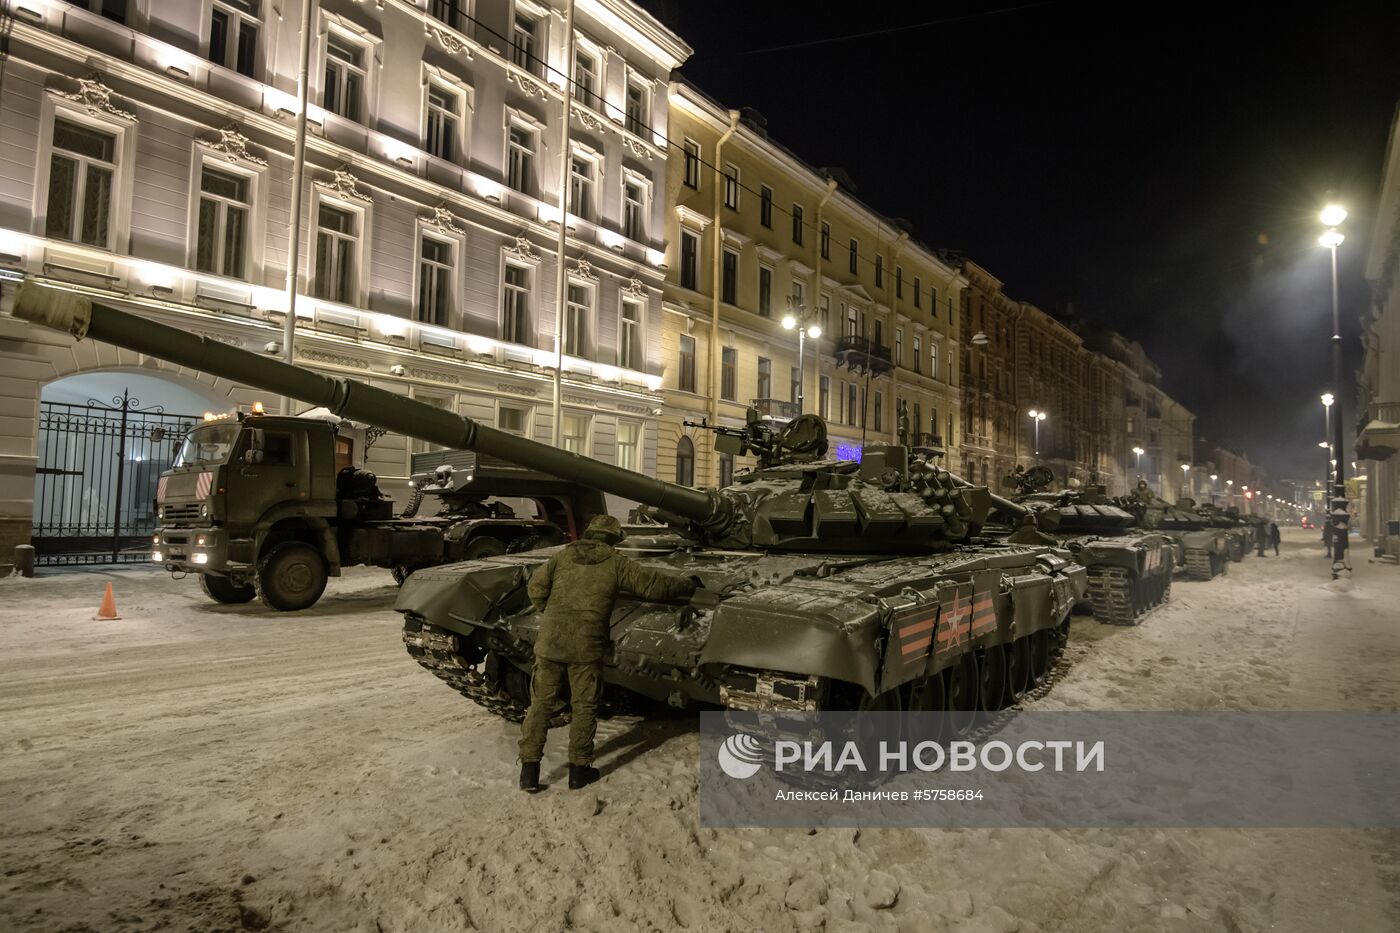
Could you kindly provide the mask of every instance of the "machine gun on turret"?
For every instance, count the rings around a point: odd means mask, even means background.
[[[788,463],[816,461],[826,454],[828,447],[825,423],[816,415],[800,415],[779,429],[760,417],[756,408],[751,407],[747,409],[745,425],[740,428],[709,424],[708,419],[697,422],[685,421],[684,425],[714,432],[716,436],[714,447],[717,452],[740,456],[754,455],[759,459],[760,468],[769,468]]]

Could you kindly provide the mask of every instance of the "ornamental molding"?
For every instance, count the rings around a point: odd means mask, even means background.
[[[294,347],[296,355],[307,360],[367,371],[371,368],[369,362],[363,359],[312,349],[307,349],[300,347]]]
[[[640,158],[644,157],[649,161],[654,159],[654,151],[642,141],[624,133],[622,136],[624,147],[634,155]]]
[[[430,21],[425,23],[425,33],[437,40],[440,46],[450,53],[456,55],[460,54],[468,61],[474,60],[474,54],[470,45],[451,30],[435,24]]]
[[[203,330],[192,330],[191,332],[198,335],[231,347],[242,347],[244,342],[241,338],[226,334]]]
[[[538,388],[522,386],[508,383],[498,382],[496,386],[498,391],[519,395],[533,397],[538,396]]]
[[[682,225],[686,225],[697,228],[702,231],[714,220],[707,215],[683,205],[676,205],[675,210],[678,218]]]
[[[99,72],[93,71],[86,77],[78,79],[78,90],[70,92],[53,89],[52,94],[79,105],[90,114],[113,116],[131,122],[137,122],[136,114],[119,108],[112,103],[113,90],[105,84]]]
[[[562,401],[572,404],[581,405],[589,405],[593,404],[593,400],[585,396],[566,394],[562,396]]]
[[[322,178],[315,181],[316,186],[333,194],[345,199],[356,200],[369,204],[373,203],[373,197],[360,191],[358,179],[343,165],[333,171],[331,178]]]
[[[618,403],[617,409],[624,412],[647,415],[652,413],[652,409],[644,406],[622,403]]]
[[[422,215],[420,219],[426,224],[435,227],[441,232],[460,237],[464,237],[468,231],[458,224],[459,218],[447,207],[445,202],[441,202],[433,208],[431,214]]]
[[[520,90],[528,96],[537,96],[543,99],[547,99],[549,95],[546,85],[529,76],[522,71],[511,69],[506,76],[514,84],[518,86]]]
[[[570,274],[588,281],[596,282],[598,279],[598,274],[594,271],[592,263],[588,259],[581,257],[577,257],[574,261],[573,267]]]
[[[408,376],[416,379],[440,383],[457,385],[461,383],[460,378],[455,375],[436,371],[426,370],[419,368],[410,368],[407,372]]]
[[[541,258],[540,254],[536,252],[533,245],[527,236],[522,233],[513,238],[513,244],[505,247],[505,251],[525,260],[533,262],[539,262]]]
[[[237,125],[232,123],[218,131],[220,137],[216,140],[211,138],[197,138],[196,141],[201,147],[218,153],[231,162],[241,161],[264,167],[268,165],[267,160],[257,157],[248,150],[249,138],[240,132]]]
[[[634,274],[623,288],[623,291],[636,297],[643,298],[647,297],[647,290],[644,284],[640,278]]]
[[[574,102],[572,109],[573,114],[584,128],[595,131],[602,131],[605,127],[605,121],[580,103]]]

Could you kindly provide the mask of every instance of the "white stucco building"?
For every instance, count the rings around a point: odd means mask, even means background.
[[[562,437],[565,447],[653,472],[660,382],[668,75],[691,50],[630,0],[576,0],[575,61],[568,63],[563,0],[322,0],[314,18],[295,355],[303,365],[367,381],[547,442],[551,437],[556,294],[555,263],[565,74],[573,75]],[[0,86],[0,271],[67,283],[157,319],[247,349],[279,354],[287,302],[288,233],[301,11],[299,0],[17,0],[9,5],[9,49]],[[88,342],[77,345],[0,315],[0,556],[30,536],[37,469],[45,475],[37,428],[46,387],[78,374],[137,372],[169,382],[173,398],[228,408],[265,394]],[[411,442],[389,435],[375,445],[369,465],[393,486],[407,474]]]

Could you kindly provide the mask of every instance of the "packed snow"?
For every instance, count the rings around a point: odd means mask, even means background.
[[[335,582],[317,607],[291,616],[209,603],[195,581],[143,568],[56,573],[0,581],[0,814],[3,826],[0,930],[250,930],[315,931],[710,930],[1043,931],[1375,931],[1400,929],[1400,833],[1384,831],[913,830],[715,831],[698,826],[695,718],[609,720],[600,727],[602,782],[581,793],[563,788],[563,736],[553,736],[546,760],[547,791],[533,798],[516,790],[515,727],[471,705],[409,660],[402,646],[388,573],[358,570]],[[1036,709],[1396,709],[1400,702],[1400,570],[1353,552],[1354,578],[1335,582],[1313,533],[1287,532],[1282,557],[1250,557],[1210,583],[1176,582],[1170,604],[1128,629],[1075,616],[1068,671]],[[107,582],[114,584],[120,621],[91,618]]]

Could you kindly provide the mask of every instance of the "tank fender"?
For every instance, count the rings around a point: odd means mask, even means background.
[[[884,609],[878,604],[862,600],[847,588],[833,588],[814,593],[805,588],[770,586],[753,593],[727,598],[714,612],[708,639],[700,656],[701,665],[728,665],[823,677],[858,684],[873,695],[877,690],[880,659],[879,642],[883,632]]]
[[[509,616],[529,607],[525,587],[534,568],[545,561],[540,550],[524,555],[508,555],[421,569],[409,575],[400,589],[395,605],[395,610],[420,616],[428,623],[462,634],[469,634],[476,628],[506,629]]]

